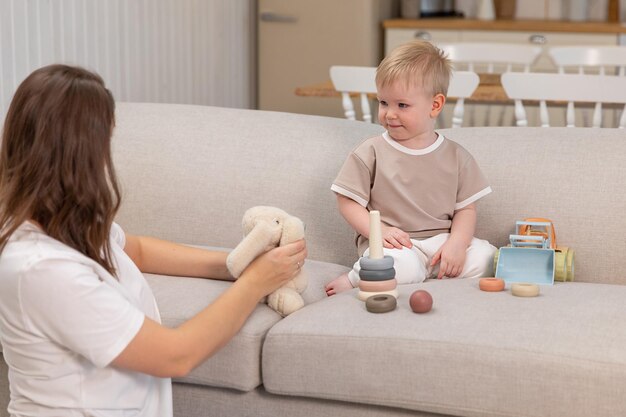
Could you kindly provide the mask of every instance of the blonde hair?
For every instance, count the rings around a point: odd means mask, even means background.
[[[385,87],[397,81],[405,81],[408,86],[421,80],[422,87],[432,94],[442,94],[446,97],[452,69],[451,63],[443,51],[426,41],[416,40],[399,46],[383,59],[376,71],[376,86]]]

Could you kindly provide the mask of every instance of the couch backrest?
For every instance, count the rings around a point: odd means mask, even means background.
[[[123,204],[117,220],[128,232],[151,235],[184,243],[234,248],[242,238],[241,219],[246,209],[256,205],[277,206],[302,219],[306,226],[307,244],[310,258],[349,265],[355,260],[354,234],[337,210],[335,194],[329,189],[344,159],[355,145],[363,139],[381,133],[382,127],[372,124],[351,122],[344,119],[271,112],[199,106],[137,103],[118,103],[113,147],[115,163],[123,188]]]
[[[253,205],[271,205],[280,207],[303,220],[307,226],[306,232],[310,258],[349,265],[355,260],[354,234],[337,211],[335,196],[330,190],[330,185],[349,151],[362,140],[382,132],[381,126],[341,119],[283,113],[183,105],[119,103],[114,143],[114,158],[125,196],[118,220],[130,233],[147,234],[184,243],[234,247],[242,237],[240,224],[243,212]],[[489,240],[496,246],[505,245],[516,221],[528,217],[546,217],[554,220],[559,244],[576,249],[576,280],[626,284],[621,256],[626,250],[626,221],[622,216],[626,208],[626,165],[626,134],[618,129],[510,128],[466,128],[442,130],[445,135],[466,147],[478,161],[495,191],[478,203],[478,236]]]
[[[492,127],[488,128],[466,128],[442,130],[443,134],[461,144],[472,153],[490,180],[494,192],[478,203],[478,235],[499,247],[508,243],[509,234],[514,233],[515,221],[530,217],[544,217],[554,221],[558,245],[575,248],[575,281],[582,281],[626,284],[625,262],[622,257],[626,250],[626,164],[626,132],[621,129],[577,128],[548,128]]]

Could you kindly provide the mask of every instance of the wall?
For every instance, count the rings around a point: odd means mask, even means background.
[[[184,103],[249,108],[255,107],[255,4],[254,0],[0,0],[0,119],[4,115],[16,87],[33,70],[47,64],[60,62],[80,65],[96,71],[101,74],[117,100]]]

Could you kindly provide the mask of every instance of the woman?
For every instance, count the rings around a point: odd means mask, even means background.
[[[110,145],[114,122],[114,99],[99,76],[83,69],[62,65],[52,65],[33,72],[17,89],[6,116],[0,151],[0,339],[8,366],[11,392],[9,411],[12,415],[172,416],[171,377],[184,375],[224,346],[238,331],[261,298],[281,286],[298,272],[307,254],[304,241],[274,249],[256,259],[236,282],[212,304],[176,329],[162,327],[154,298],[141,272],[233,280],[225,265],[227,254],[187,247],[151,238],[128,235],[113,220],[120,204],[120,195],[112,162]]]

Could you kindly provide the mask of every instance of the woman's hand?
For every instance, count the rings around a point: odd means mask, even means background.
[[[381,225],[381,230],[383,242],[383,247],[390,249],[396,248],[397,249],[402,249],[402,247],[411,248],[413,245],[410,239],[409,234],[395,227]]]
[[[299,273],[307,256],[307,252],[305,240],[303,239],[293,243],[272,249],[256,258],[244,271],[238,280],[245,280],[252,288],[258,292],[260,298],[269,294],[285,284]]]
[[[167,328],[147,318],[136,336],[113,362],[116,367],[142,372],[161,377],[180,377],[186,375],[195,367],[223,347],[239,331],[262,297],[282,286],[299,272],[307,255],[306,245],[304,239],[291,244],[270,250],[254,260],[237,280],[211,304],[193,317],[174,329]]]

